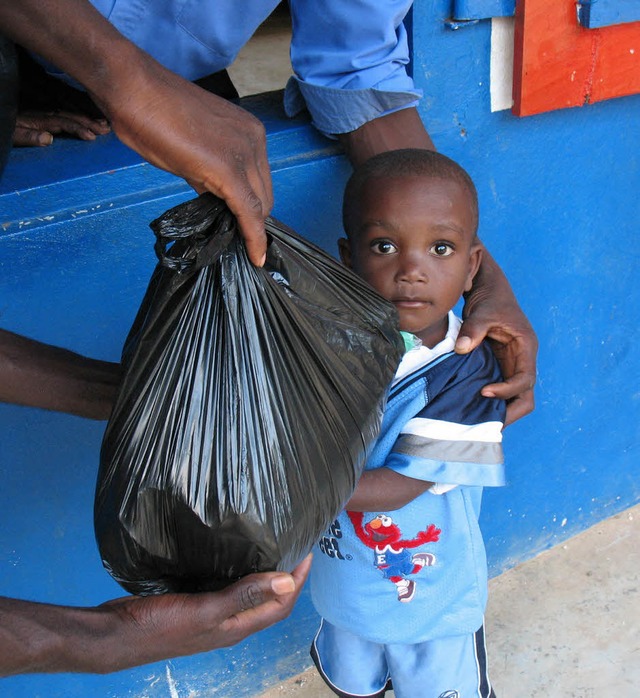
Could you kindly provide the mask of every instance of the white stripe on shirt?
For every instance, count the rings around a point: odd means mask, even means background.
[[[444,441],[469,441],[502,443],[502,423],[498,421],[493,421],[470,425],[466,425],[447,421],[415,417],[408,421],[403,428],[401,433],[414,435]]]

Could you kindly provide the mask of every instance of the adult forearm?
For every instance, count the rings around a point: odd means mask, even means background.
[[[464,319],[477,312],[478,308],[482,309],[490,308],[492,312],[495,306],[499,308],[501,313],[517,312],[521,313],[517,300],[507,277],[481,241],[482,249],[481,262],[473,281],[471,290],[463,293],[465,302],[462,314]],[[460,350],[460,341],[462,337],[459,335],[456,351]]]
[[[484,245],[483,246],[482,259],[480,267],[474,279],[472,290],[464,296],[468,299],[475,294],[479,294],[484,297],[495,294],[499,294],[503,297],[510,300],[517,306],[517,301],[507,277]]]
[[[87,0],[13,0],[0,4],[0,24],[3,32],[15,41],[47,59],[74,78],[91,91],[106,92],[112,83],[114,71],[125,75],[130,53],[141,53],[112,26]]]
[[[13,0],[0,3],[0,28],[14,40],[49,60],[84,86],[120,140],[153,165],[183,178],[198,192],[209,191],[224,199],[236,217],[251,260],[258,265],[263,264],[266,256],[266,236],[263,223],[274,203],[264,124],[240,107],[195,85],[169,70],[125,38],[85,0]]]
[[[67,350],[41,343],[4,330],[0,330],[0,401],[22,405],[65,412],[93,419],[107,419],[110,414],[120,381],[120,368],[118,364],[91,359]]]
[[[80,608],[48,605],[0,597],[0,675],[64,672],[107,673],[166,659],[200,653],[234,645],[249,636],[280,621],[291,613],[307,578],[311,561],[310,555],[290,573],[270,572],[249,575],[219,592],[196,594],[165,594],[142,597],[134,596],[123,597],[92,608]]]
[[[374,155],[391,150],[406,148],[419,148],[435,150],[434,145],[421,120],[416,108],[407,108],[378,118],[366,123],[355,131],[338,135],[340,140],[351,163],[356,166]]]
[[[137,617],[133,611],[138,604],[142,607],[144,600],[133,597],[95,607],[80,607],[60,606],[0,597],[0,676],[30,673],[89,673],[104,674],[187,653],[176,643],[171,643],[170,625],[163,614],[155,618],[152,612]],[[175,626],[181,621],[178,610],[174,615]],[[151,632],[149,627],[154,625],[157,620],[156,632]],[[194,622],[194,634],[198,630]]]
[[[486,338],[491,341],[493,350],[500,364],[505,381],[484,386],[481,392],[486,397],[507,400],[507,410],[505,426],[530,413],[534,408],[534,388],[536,377],[536,362],[538,343],[534,330],[521,309],[506,277],[492,257],[484,250],[482,264],[474,280],[472,290],[465,295],[463,314],[464,321],[457,339],[455,350],[459,353],[468,353]]]
[[[113,662],[115,652],[122,652],[112,638],[118,637],[114,627],[117,620],[112,614],[103,613],[96,609],[87,609],[56,606],[0,597],[0,675],[5,676],[24,673],[83,672],[103,673],[112,669],[106,663],[107,657]],[[116,664],[123,661],[116,658]]]

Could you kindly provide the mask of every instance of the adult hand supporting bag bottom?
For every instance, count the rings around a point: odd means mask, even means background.
[[[95,503],[95,532],[104,566],[126,590],[139,594],[217,590],[251,572],[291,569],[304,557],[351,496],[370,448],[378,433],[386,392],[404,350],[394,308],[351,271],[271,218],[266,223],[269,245],[265,267],[256,269],[248,259],[234,219],[224,203],[209,193],[171,209],[152,223],[159,261],[123,350],[123,382],[103,439]]]

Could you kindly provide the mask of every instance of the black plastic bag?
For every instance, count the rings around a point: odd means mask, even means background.
[[[103,440],[95,504],[95,533],[104,565],[125,590],[140,594],[219,589],[248,573],[278,569],[291,570],[308,552],[351,495],[379,428],[386,390],[404,350],[394,308],[345,267],[274,220],[267,220],[268,254],[263,269],[250,264],[234,218],[222,201],[207,193],[172,209],[152,223],[159,262],[123,350],[124,380]]]

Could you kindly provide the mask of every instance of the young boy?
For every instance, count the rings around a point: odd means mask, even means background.
[[[400,150],[374,156],[351,176],[344,195],[343,221],[347,239],[339,240],[341,259],[396,306],[407,349],[390,389],[381,431],[353,497],[320,542],[312,563],[311,594],[322,621],[311,650],[316,666],[331,689],[339,696],[382,697],[392,687],[397,698],[486,698],[495,696],[488,679],[483,633],[483,617],[487,593],[486,558],[478,521],[483,486],[504,485],[501,435],[506,405],[501,401],[481,396],[482,386],[500,380],[498,364],[487,344],[464,356],[452,352],[461,321],[451,311],[464,292],[470,290],[482,253],[477,235],[478,207],[476,190],[467,173],[449,158],[428,150]]]

